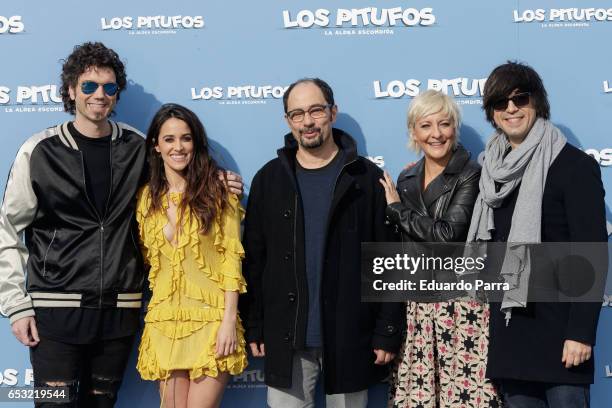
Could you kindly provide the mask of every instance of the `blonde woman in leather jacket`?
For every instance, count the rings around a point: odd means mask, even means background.
[[[455,292],[422,292],[417,301],[408,301],[406,307],[407,333],[394,368],[389,397],[389,407],[497,407],[499,401],[495,388],[484,375],[487,361],[489,311],[487,306],[470,299],[462,298]],[[465,242],[475,200],[479,189],[480,166],[470,159],[470,153],[458,143],[460,120],[459,108],[451,97],[437,91],[429,90],[413,99],[408,112],[409,147],[424,157],[399,175],[396,188],[389,174],[381,182],[385,188],[387,203],[386,215],[389,221],[397,226],[404,241],[433,242]],[[441,271],[434,276],[435,281],[447,281],[454,278],[454,271]]]

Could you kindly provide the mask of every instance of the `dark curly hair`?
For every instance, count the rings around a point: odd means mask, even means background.
[[[127,79],[124,65],[115,51],[106,47],[103,43],[97,42],[88,42],[75,46],[73,51],[63,62],[61,78],[61,88],[60,92],[63,102],[65,111],[71,114],[75,114],[75,101],[71,100],[69,91],[70,87],[76,88],[79,76],[83,74],[89,67],[105,67],[113,70],[116,77],[116,81],[118,85],[117,100],[119,100],[121,91],[125,89],[127,83]]]

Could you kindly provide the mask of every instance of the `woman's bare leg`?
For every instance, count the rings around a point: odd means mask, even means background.
[[[188,404],[188,396],[190,388],[190,381],[188,372],[185,370],[174,370],[168,379],[160,381],[159,388],[160,386],[160,399],[163,399],[161,406],[161,408],[187,408]]]
[[[226,386],[230,378],[229,372],[221,372],[217,378],[204,376],[190,382],[187,406],[189,408],[218,408],[220,404]]]

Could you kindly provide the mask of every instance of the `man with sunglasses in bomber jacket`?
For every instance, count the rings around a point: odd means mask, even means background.
[[[134,214],[137,189],[146,181],[146,155],[143,135],[131,126],[108,119],[127,84],[124,66],[116,53],[101,43],[85,43],[77,47],[63,63],[61,93],[65,110],[75,116],[73,120],[47,129],[29,138],[18,151],[7,182],[0,218],[0,308],[10,319],[14,336],[29,348],[36,387],[63,387],[65,397],[58,403],[36,402],[36,407],[110,407],[114,405],[135,336],[139,328],[144,271]],[[230,187],[243,188],[239,176],[230,174]]]

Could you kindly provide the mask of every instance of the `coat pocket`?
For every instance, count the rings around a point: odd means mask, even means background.
[[[51,257],[50,256],[53,252],[52,248],[53,244],[56,240],[57,234],[57,229],[54,229],[51,238],[47,247],[44,254],[43,263],[43,277],[46,277],[47,271],[52,269],[56,266]]]

